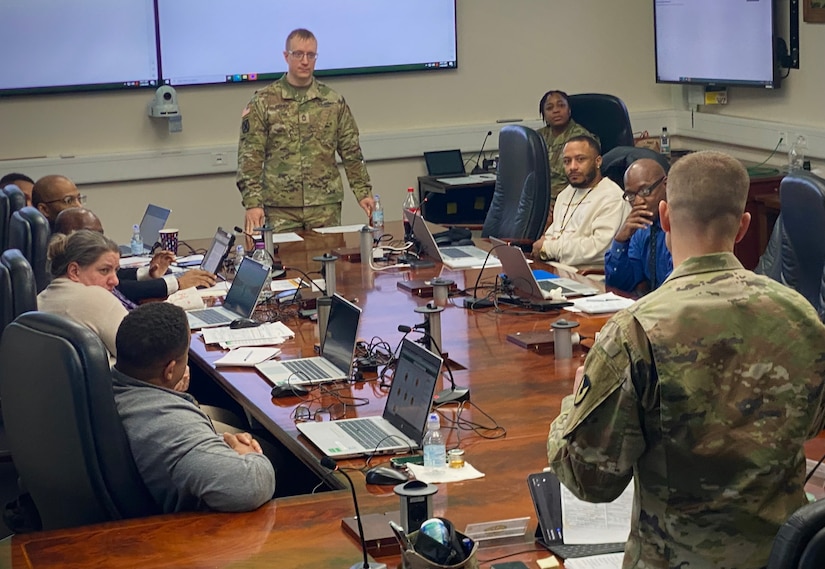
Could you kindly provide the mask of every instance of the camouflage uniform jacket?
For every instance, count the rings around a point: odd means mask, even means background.
[[[635,499],[631,531],[625,550],[623,568],[746,569],[765,567],[775,534],[783,522],[804,503],[805,458],[802,444],[823,429],[823,379],[825,375],[825,329],[810,304],[793,290],[744,269],[731,253],[688,258],[658,289],[610,319],[585,362],[585,376],[577,393],[564,399],[561,415],[552,424],[548,441],[548,459],[561,481],[578,497],[593,502],[613,500],[633,478]]]
[[[297,89],[290,85],[285,76],[256,93],[244,111],[239,142],[237,182],[245,209],[267,206],[280,207],[300,207],[339,203],[343,200],[343,186],[335,158],[335,151],[341,156],[350,185],[358,201],[370,195],[371,186],[360,146],[358,129],[350,110],[343,97],[315,79],[307,89]]]
[[[550,170],[551,197],[553,201],[557,196],[569,183],[565,172],[563,161],[563,149],[564,145],[569,139],[577,136],[586,135],[592,137],[598,142],[599,138],[588,130],[571,119],[568,124],[567,128],[560,134],[554,137],[550,126],[546,126],[541,128],[537,131],[544,139],[547,145]]]

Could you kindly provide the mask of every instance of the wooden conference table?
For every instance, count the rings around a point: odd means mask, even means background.
[[[442,314],[442,344],[450,359],[466,369],[453,369],[457,385],[470,387],[472,406],[463,410],[462,417],[490,426],[494,421],[506,429],[506,437],[488,440],[468,431],[449,431],[448,446],[464,447],[467,461],[486,475],[481,479],[440,485],[434,500],[434,515],[449,518],[461,531],[468,523],[531,517],[527,536],[516,543],[483,548],[478,552],[482,567],[488,567],[492,559],[507,554],[506,560],[534,560],[548,555],[534,546],[531,535],[537,523],[526,482],[527,475],[546,467],[545,441],[550,422],[558,414],[561,399],[571,392],[574,373],[584,356],[579,347],[571,360],[555,361],[552,354],[523,349],[505,339],[509,333],[548,330],[550,322],[564,316],[581,322],[580,333],[591,338],[607,319],[567,313],[495,313],[490,309],[472,312],[451,303]],[[52,567],[165,568],[283,567],[288,568],[349,567],[360,559],[360,548],[340,527],[341,519],[354,515],[350,494],[346,489],[273,500],[255,512],[240,514],[202,513],[167,515],[14,537],[0,545],[0,566],[43,569]],[[445,276],[455,280],[460,288],[471,287],[479,271],[453,272],[437,264],[432,269],[369,271],[359,263],[337,261],[337,290],[363,308],[359,336],[367,340],[377,335],[395,347],[402,335],[396,326],[417,324],[424,318],[412,311],[429,300],[397,289],[397,281]],[[319,452],[300,436],[290,415],[301,399],[271,399],[270,386],[257,372],[235,368],[215,370],[211,363],[222,351],[205,347],[199,334],[194,334],[191,347],[191,363],[207,373],[314,472],[323,473]],[[357,246],[358,234],[324,235],[306,231],[303,242],[281,245],[280,254],[285,265],[317,270],[320,265],[311,258],[341,246]],[[366,485],[363,474],[352,471],[363,515],[397,510],[400,503],[389,487]],[[307,320],[287,320],[297,337],[282,346],[284,358],[311,355],[317,335],[316,325]],[[343,389],[369,401],[367,405],[349,409],[349,416],[380,415],[385,394],[375,381],[349,385]],[[376,556],[390,567],[401,567],[398,555]],[[343,466],[359,469],[365,466],[364,459],[343,461]],[[481,280],[490,280],[496,271],[487,269]],[[387,230],[400,233],[400,224],[388,224]],[[371,465],[387,460],[376,456]]]

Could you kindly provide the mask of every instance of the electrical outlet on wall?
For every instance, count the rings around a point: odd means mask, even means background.
[[[791,144],[789,139],[790,133],[786,131],[781,131],[777,134],[780,140],[779,143],[778,150],[787,150]]]

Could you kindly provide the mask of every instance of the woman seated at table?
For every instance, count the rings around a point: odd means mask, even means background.
[[[116,354],[115,341],[117,330],[127,311],[112,291],[118,283],[117,272],[120,256],[117,244],[99,233],[87,230],[77,230],[70,235],[56,234],[51,240],[48,251],[49,268],[53,281],[37,296],[38,310],[67,317],[87,327],[100,337],[109,352],[111,364]]]
[[[557,196],[568,184],[563,163],[562,151],[565,143],[574,136],[587,135],[598,141],[598,137],[590,132],[571,118],[571,111],[568,101],[568,96],[564,91],[551,90],[544,94],[539,103],[540,114],[546,125],[538,130],[547,144],[550,170],[551,201],[549,215],[552,216],[553,204]]]

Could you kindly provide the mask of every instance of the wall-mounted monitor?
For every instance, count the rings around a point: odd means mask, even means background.
[[[0,4],[2,55],[0,59],[0,95],[85,90],[128,89],[156,86],[159,79],[154,0],[84,0],[76,2],[61,0],[3,0]]]
[[[291,30],[301,27],[311,30],[319,41],[316,75],[340,75],[402,71],[456,69],[457,60],[455,0],[313,0],[311,10],[302,2],[277,0],[158,0],[159,36],[163,82],[175,86],[275,79],[287,70],[283,55],[285,39]]]
[[[658,83],[674,83],[727,86],[752,86],[764,88],[775,88],[779,86],[778,68],[774,49],[776,37],[776,14],[774,0],[654,0],[656,79]]]
[[[63,0],[3,0],[0,4],[1,39],[7,49],[0,59],[0,95],[153,87],[163,84],[176,86],[271,81],[287,70],[283,54],[285,39],[290,30],[301,27],[310,29],[319,40],[316,74],[323,76],[406,71],[431,71],[457,69],[456,0],[313,0],[311,5],[293,0],[87,0],[78,3]]]

